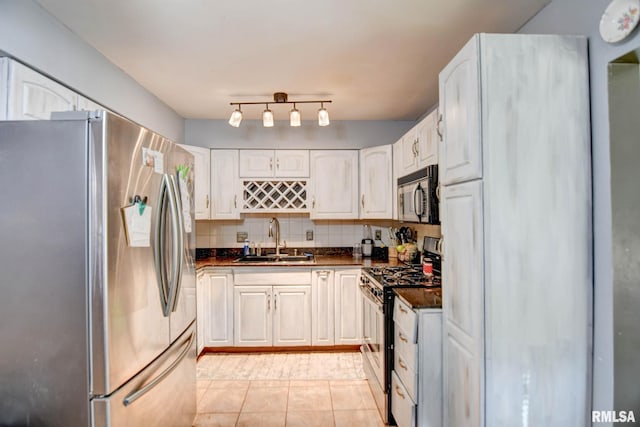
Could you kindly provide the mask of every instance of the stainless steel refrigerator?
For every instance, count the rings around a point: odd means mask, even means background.
[[[195,286],[195,236],[193,212],[193,156],[169,140],[117,115],[106,112],[78,113],[47,121],[0,122],[0,410],[0,426],[191,426],[196,413]]]

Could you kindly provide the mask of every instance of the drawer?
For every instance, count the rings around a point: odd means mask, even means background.
[[[410,307],[398,298],[396,296],[394,304],[393,318],[394,322],[398,324],[402,330],[408,334],[407,338],[410,342],[415,343],[417,342],[417,315]]]
[[[407,392],[405,388],[395,371],[392,372],[391,388],[391,410],[398,427],[414,427],[416,424],[416,405]]]
[[[400,353],[405,362],[411,369],[416,370],[416,365],[418,346],[417,344],[412,342],[409,338],[409,334],[402,329],[398,323],[394,323],[394,352]]]
[[[394,351],[394,370],[399,378],[401,379],[404,386],[411,398],[415,401],[417,396],[417,372],[414,368],[409,365],[404,356],[400,352]]]
[[[285,272],[276,268],[245,268],[234,270],[234,285],[311,285],[311,269],[302,269],[301,271]]]

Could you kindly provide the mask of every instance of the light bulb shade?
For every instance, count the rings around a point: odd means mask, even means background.
[[[324,108],[322,108],[318,110],[318,122],[319,126],[328,126],[330,123],[328,111]]]
[[[301,126],[301,118],[299,110],[295,108],[293,108],[290,112],[290,126],[294,127],[298,127]]]
[[[272,111],[267,108],[263,112],[262,118],[263,120],[263,126],[266,127],[273,127],[274,125],[274,119]]]
[[[229,124],[234,127],[239,127],[243,117],[243,115],[240,109],[236,109],[232,114],[229,120]]]

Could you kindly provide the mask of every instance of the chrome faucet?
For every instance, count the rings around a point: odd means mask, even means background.
[[[280,255],[280,226],[279,222],[277,218],[273,217],[270,221],[269,223],[269,227],[268,236],[269,237],[275,237],[276,257]],[[272,229],[274,222],[275,224],[275,236],[274,236],[273,227]],[[286,247],[286,241],[285,244],[283,247]]]

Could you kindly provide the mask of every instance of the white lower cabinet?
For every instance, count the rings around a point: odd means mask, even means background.
[[[334,285],[334,271],[327,269],[321,269],[319,270],[312,270],[312,345],[334,345],[335,341],[334,332],[334,308],[335,304]]]
[[[394,328],[394,368],[392,373],[391,396],[391,410],[398,427],[430,426],[442,426],[443,397],[442,386],[442,309],[424,309],[414,310],[399,298],[396,297],[393,310]]]
[[[311,346],[311,271],[306,269],[287,272],[257,268],[255,269],[237,269],[234,275],[234,324],[235,334],[234,345],[239,346]]]
[[[346,270],[336,270],[334,274],[335,300],[334,306],[335,310],[334,316],[335,322],[335,345],[346,345],[361,344],[362,340],[362,300],[359,285],[360,269],[348,269]]]
[[[233,278],[231,270],[216,270],[215,272],[207,271],[198,273],[197,284],[197,320],[198,354],[202,351],[204,347],[210,347],[233,346],[234,342],[233,323]]]

